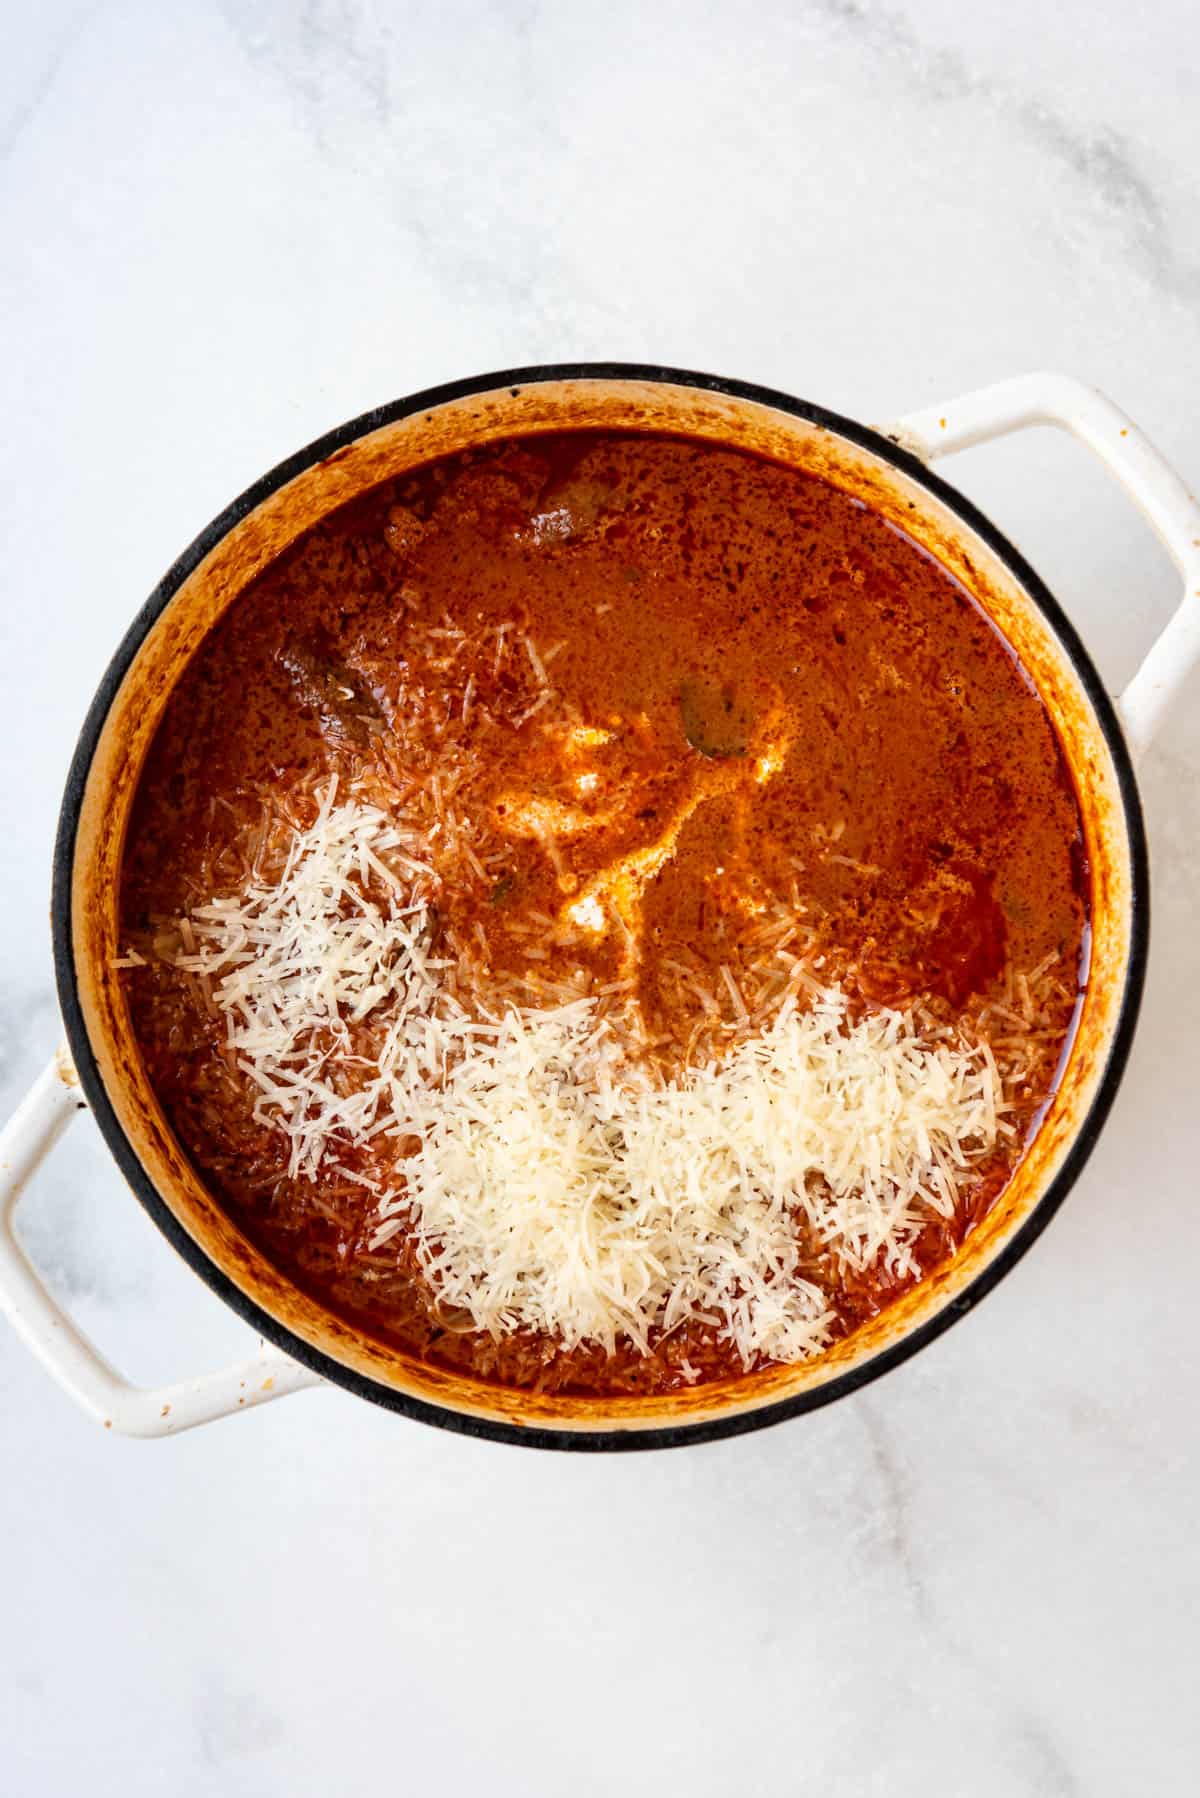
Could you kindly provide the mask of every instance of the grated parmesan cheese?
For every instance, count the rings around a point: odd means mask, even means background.
[[[327,1151],[366,1141],[384,1112],[392,1067],[420,1048],[417,1025],[437,995],[436,965],[429,961],[430,918],[427,904],[414,899],[392,864],[419,878],[429,871],[403,851],[409,839],[378,809],[351,802],[336,808],[337,780],[333,776],[323,794],[317,818],[307,831],[295,833],[278,880],[252,879],[239,895],[196,907],[179,928],[184,949],[172,958],[178,969],[212,980],[212,1001],[226,1020],[228,1047],[259,1095],[254,1117],[290,1139],[289,1176],[315,1180]],[[360,1083],[345,1079],[347,1060],[353,1057],[352,1028],[388,1007],[385,1052],[373,1077]]]
[[[331,779],[311,829],[295,832],[281,875],[194,909],[174,965],[207,983],[238,1065],[257,1090],[256,1117],[289,1139],[291,1177],[312,1180],[329,1164],[380,1195],[372,1250],[408,1234],[435,1293],[495,1337],[523,1329],[544,1332],[567,1346],[628,1342],[647,1353],[662,1334],[696,1319],[712,1323],[750,1368],[762,1359],[793,1361],[821,1351],[835,1323],[826,1293],[810,1271],[821,1258],[854,1272],[882,1264],[899,1276],[914,1272],[917,1236],[933,1215],[952,1216],[974,1162],[997,1141],[1000,1082],[991,1052],[948,1033],[923,1034],[910,1016],[885,1009],[854,1017],[837,987],[807,989],[803,1009],[791,995],[764,1028],[742,1034],[723,1055],[667,1078],[645,1063],[598,993],[547,1009],[510,1009],[498,1018],[467,1013],[431,952],[430,884],[406,834],[381,810],[337,798]],[[744,1026],[749,1014],[732,972],[721,971]],[[371,1174],[343,1166],[346,1151],[370,1151]]]
[[[430,1279],[442,1296],[495,1336],[521,1328],[549,1330],[568,1346],[628,1339],[645,1352],[655,1335],[697,1316],[715,1317],[748,1368],[761,1358],[789,1361],[813,1354],[827,1342],[832,1320],[823,1292],[803,1271],[815,1245],[856,1271],[882,1260],[896,1275],[914,1272],[914,1243],[933,1212],[949,1216],[974,1158],[995,1142],[996,1087],[988,1058],[951,1042],[925,1043],[901,1014],[880,1011],[851,1023],[843,994],[830,990],[807,1012],[788,1001],[767,1030],[743,1040],[723,1059],[662,1082],[628,1064],[590,999],[552,1012],[512,1013],[477,1036],[438,1090],[411,1094],[407,1124],[422,1144],[405,1166],[406,1189],[381,1204],[380,1219],[408,1214]]]

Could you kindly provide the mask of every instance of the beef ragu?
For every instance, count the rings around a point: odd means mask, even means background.
[[[357,1327],[405,1351],[507,1384],[603,1394],[660,1391],[822,1351],[951,1255],[1009,1180],[1053,1084],[1084,979],[1089,881],[1075,795],[1046,711],[1014,656],[970,595],[904,534],[833,486],[748,454],[667,436],[579,433],[507,441],[428,465],[333,513],[262,573],[210,634],[172,697],[145,768],[128,838],[122,893],[123,980],[150,1078],[181,1144],[248,1236],[297,1284]]]

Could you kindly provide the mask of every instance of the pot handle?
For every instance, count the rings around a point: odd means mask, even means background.
[[[928,461],[1034,425],[1053,425],[1067,430],[1098,456],[1144,514],[1183,576],[1184,597],[1117,702],[1129,746],[1136,757],[1149,745],[1169,705],[1200,658],[1200,507],[1179,477],[1128,416],[1098,391],[1071,377],[1050,373],[1036,373],[1014,378],[910,414],[883,429],[896,443]]]
[[[109,1428],[126,1435],[146,1438],[173,1434],[322,1382],[320,1377],[264,1342],[255,1356],[212,1373],[156,1388],[133,1387],[112,1367],[54,1300],[21,1248],[13,1227],[15,1210],[30,1177],[60,1139],[72,1119],[87,1107],[73,1066],[64,1048],[38,1078],[0,1135],[0,1307],[30,1349],[75,1401]]]

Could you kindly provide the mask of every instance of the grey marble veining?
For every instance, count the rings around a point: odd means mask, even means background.
[[[998,117],[1002,122],[1031,139],[1036,147],[1075,178],[1097,224],[1108,233],[1111,249],[1139,270],[1155,291],[1193,307],[1200,296],[1200,261],[1176,242],[1152,178],[1141,168],[1138,147],[1127,134],[1107,123],[1102,114],[1083,124],[1064,115],[1044,92],[1030,93],[999,79],[961,53],[932,42],[899,11],[870,0],[815,0],[815,9],[923,100],[946,106],[967,102]],[[1191,323],[1200,325],[1200,315],[1192,311]]]
[[[286,452],[368,405],[453,376],[540,359],[620,357],[716,368],[877,420],[1031,366],[1063,367],[1107,389],[1199,481],[1197,116],[1200,60],[1192,8],[847,0],[679,5],[235,0],[164,9],[144,0],[48,0],[11,21],[0,69],[0,521],[6,599],[1,620],[0,1100],[8,1110],[54,1047],[57,1030],[46,926],[50,841],[71,744],[99,674],[133,612],[173,556],[230,497]],[[422,1787],[509,1795],[761,1791],[999,1798],[1191,1794],[1196,1784],[1200,1340],[1192,1325],[1199,1262],[1200,692],[1189,693],[1141,770],[1156,871],[1154,945],[1140,1036],[1113,1117],[1079,1187],[1039,1245],[970,1320],[860,1397],[761,1436],[666,1456],[604,1461],[538,1457],[440,1435],[323,1391],[157,1446],[114,1442],[77,1412],[0,1330],[1,1528],[9,1546],[0,1650],[0,1789],[27,1798],[207,1798]],[[53,1285],[119,1366],[150,1382],[217,1365],[245,1346],[245,1332],[156,1236],[84,1119],[29,1197],[22,1233]],[[1074,445],[1045,433],[970,454],[946,468],[1020,543],[1077,621],[1111,689],[1119,691],[1175,600],[1174,576],[1141,522]]]

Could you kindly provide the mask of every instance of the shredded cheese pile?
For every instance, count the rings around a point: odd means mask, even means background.
[[[390,1086],[398,1070],[420,1079],[421,1020],[432,1005],[442,964],[429,958],[431,921],[428,903],[411,899],[412,885],[432,872],[407,853],[408,839],[378,808],[350,802],[336,808],[337,778],[326,787],[314,825],[294,836],[278,879],[252,879],[236,896],[215,898],[191,911],[175,966],[206,981],[212,1002],[224,1016],[228,1047],[260,1095],[254,1116],[290,1138],[289,1176],[315,1180],[326,1155],[341,1145],[362,1145],[391,1121]],[[354,1027],[387,1009],[389,1029],[377,1064],[363,1080],[354,1047]]]
[[[951,1216],[973,1163],[996,1143],[999,1079],[989,1051],[948,1034],[932,1041],[904,1014],[881,1010],[854,1019],[840,990],[829,988],[803,1010],[789,999],[766,1029],[735,1042],[723,1057],[666,1079],[630,1056],[596,999],[491,1018],[467,1012],[428,953],[432,921],[427,901],[412,898],[427,870],[404,851],[407,839],[380,810],[350,802],[337,806],[332,782],[312,829],[295,835],[281,878],[198,908],[189,920],[196,939],[175,963],[206,982],[238,1063],[259,1092],[257,1116],[291,1141],[290,1174],[315,1181],[322,1166],[364,1149],[383,1176],[353,1175],[380,1192],[374,1251],[406,1231],[436,1294],[495,1337],[523,1329],[544,1332],[568,1347],[628,1343],[647,1353],[664,1332],[697,1320],[733,1344],[747,1369],[763,1359],[793,1361],[817,1353],[829,1339],[834,1315],[811,1270],[816,1259],[858,1272],[882,1264],[897,1274],[913,1273],[915,1240],[932,1215]]]

